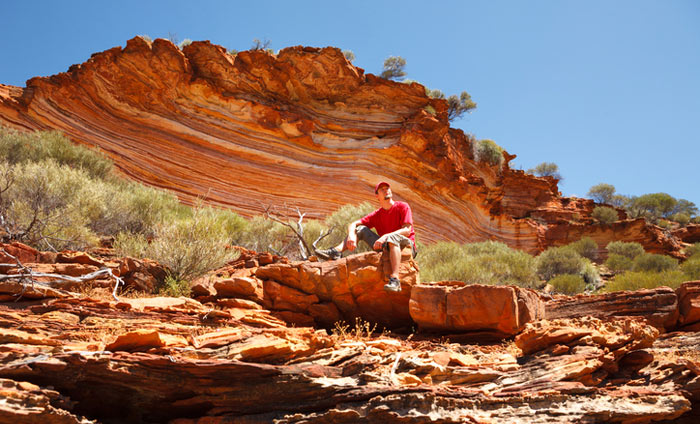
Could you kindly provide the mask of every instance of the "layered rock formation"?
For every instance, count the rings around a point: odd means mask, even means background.
[[[262,423],[392,422],[419,423],[435,420],[446,423],[481,422],[648,422],[686,417],[700,400],[700,332],[700,282],[685,283],[676,293],[667,288],[589,298],[583,296],[548,299],[535,292],[514,287],[467,286],[459,282],[421,283],[410,259],[401,269],[402,292],[389,294],[382,291],[385,258],[374,251],[330,262],[292,262],[270,255],[244,251],[239,260],[201,280],[193,289],[196,298],[110,296],[112,281],[86,280],[79,285],[40,291],[61,284],[57,279],[19,278],[12,270],[65,272],[67,263],[76,278],[92,273],[95,266],[126,276],[118,270],[133,260],[110,256],[108,251],[45,253],[17,243],[2,246],[0,289],[0,335],[0,422],[85,422]],[[376,332],[371,322],[397,327],[419,326],[420,333]],[[333,319],[359,319],[353,327],[338,323],[332,333],[326,329]],[[499,337],[496,343],[473,343],[486,333]],[[651,307],[654,301],[665,306],[659,314]],[[670,330],[681,328],[683,332],[665,333],[662,323]]]
[[[162,38],[151,43],[137,36],[123,48],[117,47],[101,53],[57,76],[29,79],[26,89],[0,85],[0,124],[24,130],[58,129],[79,143],[96,146],[112,157],[123,173],[142,182],[174,191],[186,202],[202,196],[210,203],[224,206],[248,216],[262,212],[266,205],[294,205],[318,218],[345,204],[372,200],[372,187],[379,178],[390,182],[398,198],[411,203],[420,239],[427,242],[446,239],[462,242],[494,239],[535,254],[548,245],[566,243],[591,233],[601,246],[614,239],[642,242],[650,252],[675,252],[681,247],[676,240],[639,222],[626,222],[607,227],[571,226],[571,222],[591,223],[592,201],[560,198],[554,178],[537,178],[507,167],[513,156],[506,153],[502,168],[474,160],[474,139],[448,126],[446,101],[427,97],[423,85],[403,84],[378,78],[349,63],[337,48],[291,47],[272,55],[262,51],[247,51],[231,56],[222,47],[197,41],[181,50]]]

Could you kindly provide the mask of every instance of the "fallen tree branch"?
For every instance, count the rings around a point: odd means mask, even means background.
[[[108,276],[116,280],[112,295],[116,301],[120,301],[116,294],[118,287],[125,284],[122,278],[115,276],[111,268],[103,268],[97,271],[77,277],[59,274],[49,273],[36,273],[26,266],[22,264],[18,258],[8,253],[4,248],[0,248],[3,253],[16,261],[17,265],[3,264],[2,265],[16,268],[20,271],[15,274],[0,274],[0,282],[11,280],[18,280],[17,283],[22,284],[22,291],[16,295],[17,297],[16,301],[20,300],[28,285],[24,282],[27,280],[31,283],[32,288],[37,285],[54,289],[54,284],[67,281],[67,282],[82,283],[95,280],[101,277]],[[34,278],[47,278],[54,279],[53,281],[39,282]]]

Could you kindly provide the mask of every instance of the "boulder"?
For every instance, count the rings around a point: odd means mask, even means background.
[[[529,321],[544,318],[544,303],[535,291],[511,286],[468,285],[462,282],[439,282],[441,283],[421,284],[412,287],[410,303],[410,316],[422,330],[456,333],[463,332],[487,332],[505,335],[516,335]]]
[[[700,281],[690,281],[682,284],[676,291],[678,298],[678,306],[679,314],[678,325],[679,327],[688,326],[700,323]]]
[[[387,281],[390,266],[388,256],[380,252],[366,252],[327,262],[311,262],[277,263],[258,268],[254,276],[265,281],[265,301],[271,308],[304,313],[313,317],[320,325],[331,326],[339,319],[351,322],[358,317],[389,328],[409,327],[413,324],[408,309],[408,304],[412,288],[419,280],[417,264],[411,259],[410,249],[404,249],[399,274],[402,285],[402,291],[397,293],[385,291],[383,287]],[[297,302],[295,307],[290,306],[293,302],[284,301],[284,293],[301,301]],[[292,288],[294,292],[287,290],[283,293],[281,287]]]

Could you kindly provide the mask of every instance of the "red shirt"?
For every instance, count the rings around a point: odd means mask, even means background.
[[[375,211],[362,218],[361,223],[367,227],[376,229],[379,236],[396,231],[401,228],[406,224],[411,224],[409,237],[415,246],[415,233],[413,227],[412,213],[409,205],[405,202],[397,201],[388,210],[381,207]]]

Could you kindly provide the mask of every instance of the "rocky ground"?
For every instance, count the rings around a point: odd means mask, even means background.
[[[108,252],[48,254],[15,243],[6,246],[0,288],[0,422],[16,423],[143,422],[203,423],[320,423],[393,422],[419,423],[510,422],[697,422],[700,394],[700,282],[685,283],[677,292],[667,288],[596,296],[550,297],[515,287],[466,286],[457,282],[421,283],[415,265],[409,259],[401,269],[402,293],[388,294],[382,291],[384,258],[372,252],[328,262],[289,262],[282,258],[245,251],[240,260],[198,282],[191,298],[143,297],[135,289],[151,284],[162,270],[156,264],[108,256]],[[78,280],[103,268],[113,271],[89,280],[71,282],[55,277],[37,277],[35,273],[69,275]],[[110,296],[117,277],[125,279],[127,290],[120,288],[117,301]],[[31,268],[36,283],[22,282],[15,276]]]

